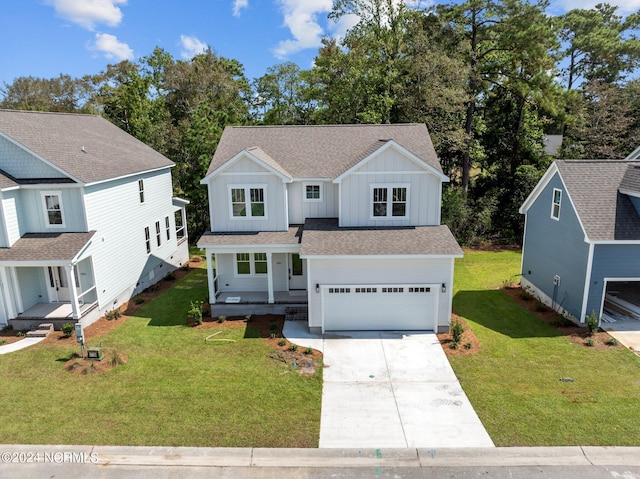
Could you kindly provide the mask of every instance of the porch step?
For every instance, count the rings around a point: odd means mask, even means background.
[[[286,307],[285,310],[285,320],[299,320],[308,321],[308,307]]]
[[[26,333],[26,337],[47,337],[50,333],[54,331],[54,327],[53,323],[42,323],[37,326],[35,330],[30,331]]]

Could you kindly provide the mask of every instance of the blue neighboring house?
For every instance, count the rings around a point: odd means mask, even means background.
[[[78,322],[86,326],[159,280],[188,259],[188,240],[185,225],[185,201],[173,196],[171,169],[174,165],[170,160],[101,117],[89,115],[0,110],[0,327],[10,324],[16,329],[30,328],[42,322],[54,324],[57,329],[67,322]]]
[[[562,314],[582,323],[592,311],[602,317],[606,294],[637,296],[640,291],[640,160],[558,160],[553,163],[519,210],[526,217],[521,274],[522,287]]]

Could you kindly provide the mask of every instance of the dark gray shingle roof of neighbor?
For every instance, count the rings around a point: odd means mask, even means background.
[[[173,166],[173,162],[100,116],[92,115],[24,111],[0,110],[0,132],[17,142],[83,183],[93,183],[152,170]]]
[[[463,252],[447,226],[443,225],[436,226],[361,228],[339,228],[337,218],[327,218],[319,219],[307,219],[305,224],[300,252],[301,255],[316,256],[335,255],[340,256],[379,255],[425,255],[462,256]]]
[[[235,245],[278,245],[299,244],[302,234],[302,225],[289,226],[288,231],[271,231],[249,232],[205,232],[197,242],[198,246],[203,247],[207,245],[212,246]]]
[[[622,160],[557,160],[556,164],[588,237],[592,241],[633,240],[640,240],[640,217],[627,195],[618,192],[629,166],[640,164],[636,161]]]
[[[620,190],[627,191],[635,193],[640,194],[640,164],[629,164],[627,167],[619,188]]]
[[[0,171],[0,189],[4,188],[8,188],[17,186],[18,184],[12,177],[5,172],[1,170]]]
[[[208,170],[207,175],[215,170],[242,151],[257,147],[277,163],[281,169],[296,178],[335,178],[381,147],[391,139],[421,159],[437,171],[443,172],[425,124],[393,124],[391,125],[334,125],[312,126],[288,126],[226,127]]]
[[[0,248],[0,262],[7,261],[13,262],[26,261],[32,262],[35,261],[72,261],[91,239],[95,233],[94,231],[83,233],[27,233],[15,242],[11,248]]]

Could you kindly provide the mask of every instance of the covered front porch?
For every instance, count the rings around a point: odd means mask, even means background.
[[[43,322],[54,323],[57,330],[66,322],[77,322],[97,307],[97,293],[92,261],[89,249],[93,232],[85,233],[27,234],[14,243],[12,247],[0,251],[0,323],[11,324],[14,329],[31,329]]]

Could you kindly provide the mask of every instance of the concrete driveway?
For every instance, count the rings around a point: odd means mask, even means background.
[[[486,447],[492,447],[493,443],[477,416],[460,385],[434,333],[378,332],[342,332],[338,334],[328,334],[321,338],[299,330],[307,326],[300,321],[285,325],[285,336],[300,345],[323,350],[325,363],[322,402],[321,425],[319,447],[329,448]]]
[[[607,331],[611,336],[615,338],[623,345],[640,354],[640,321],[628,318],[630,319],[618,319],[614,322],[609,323],[605,322],[600,323],[601,328]]]

